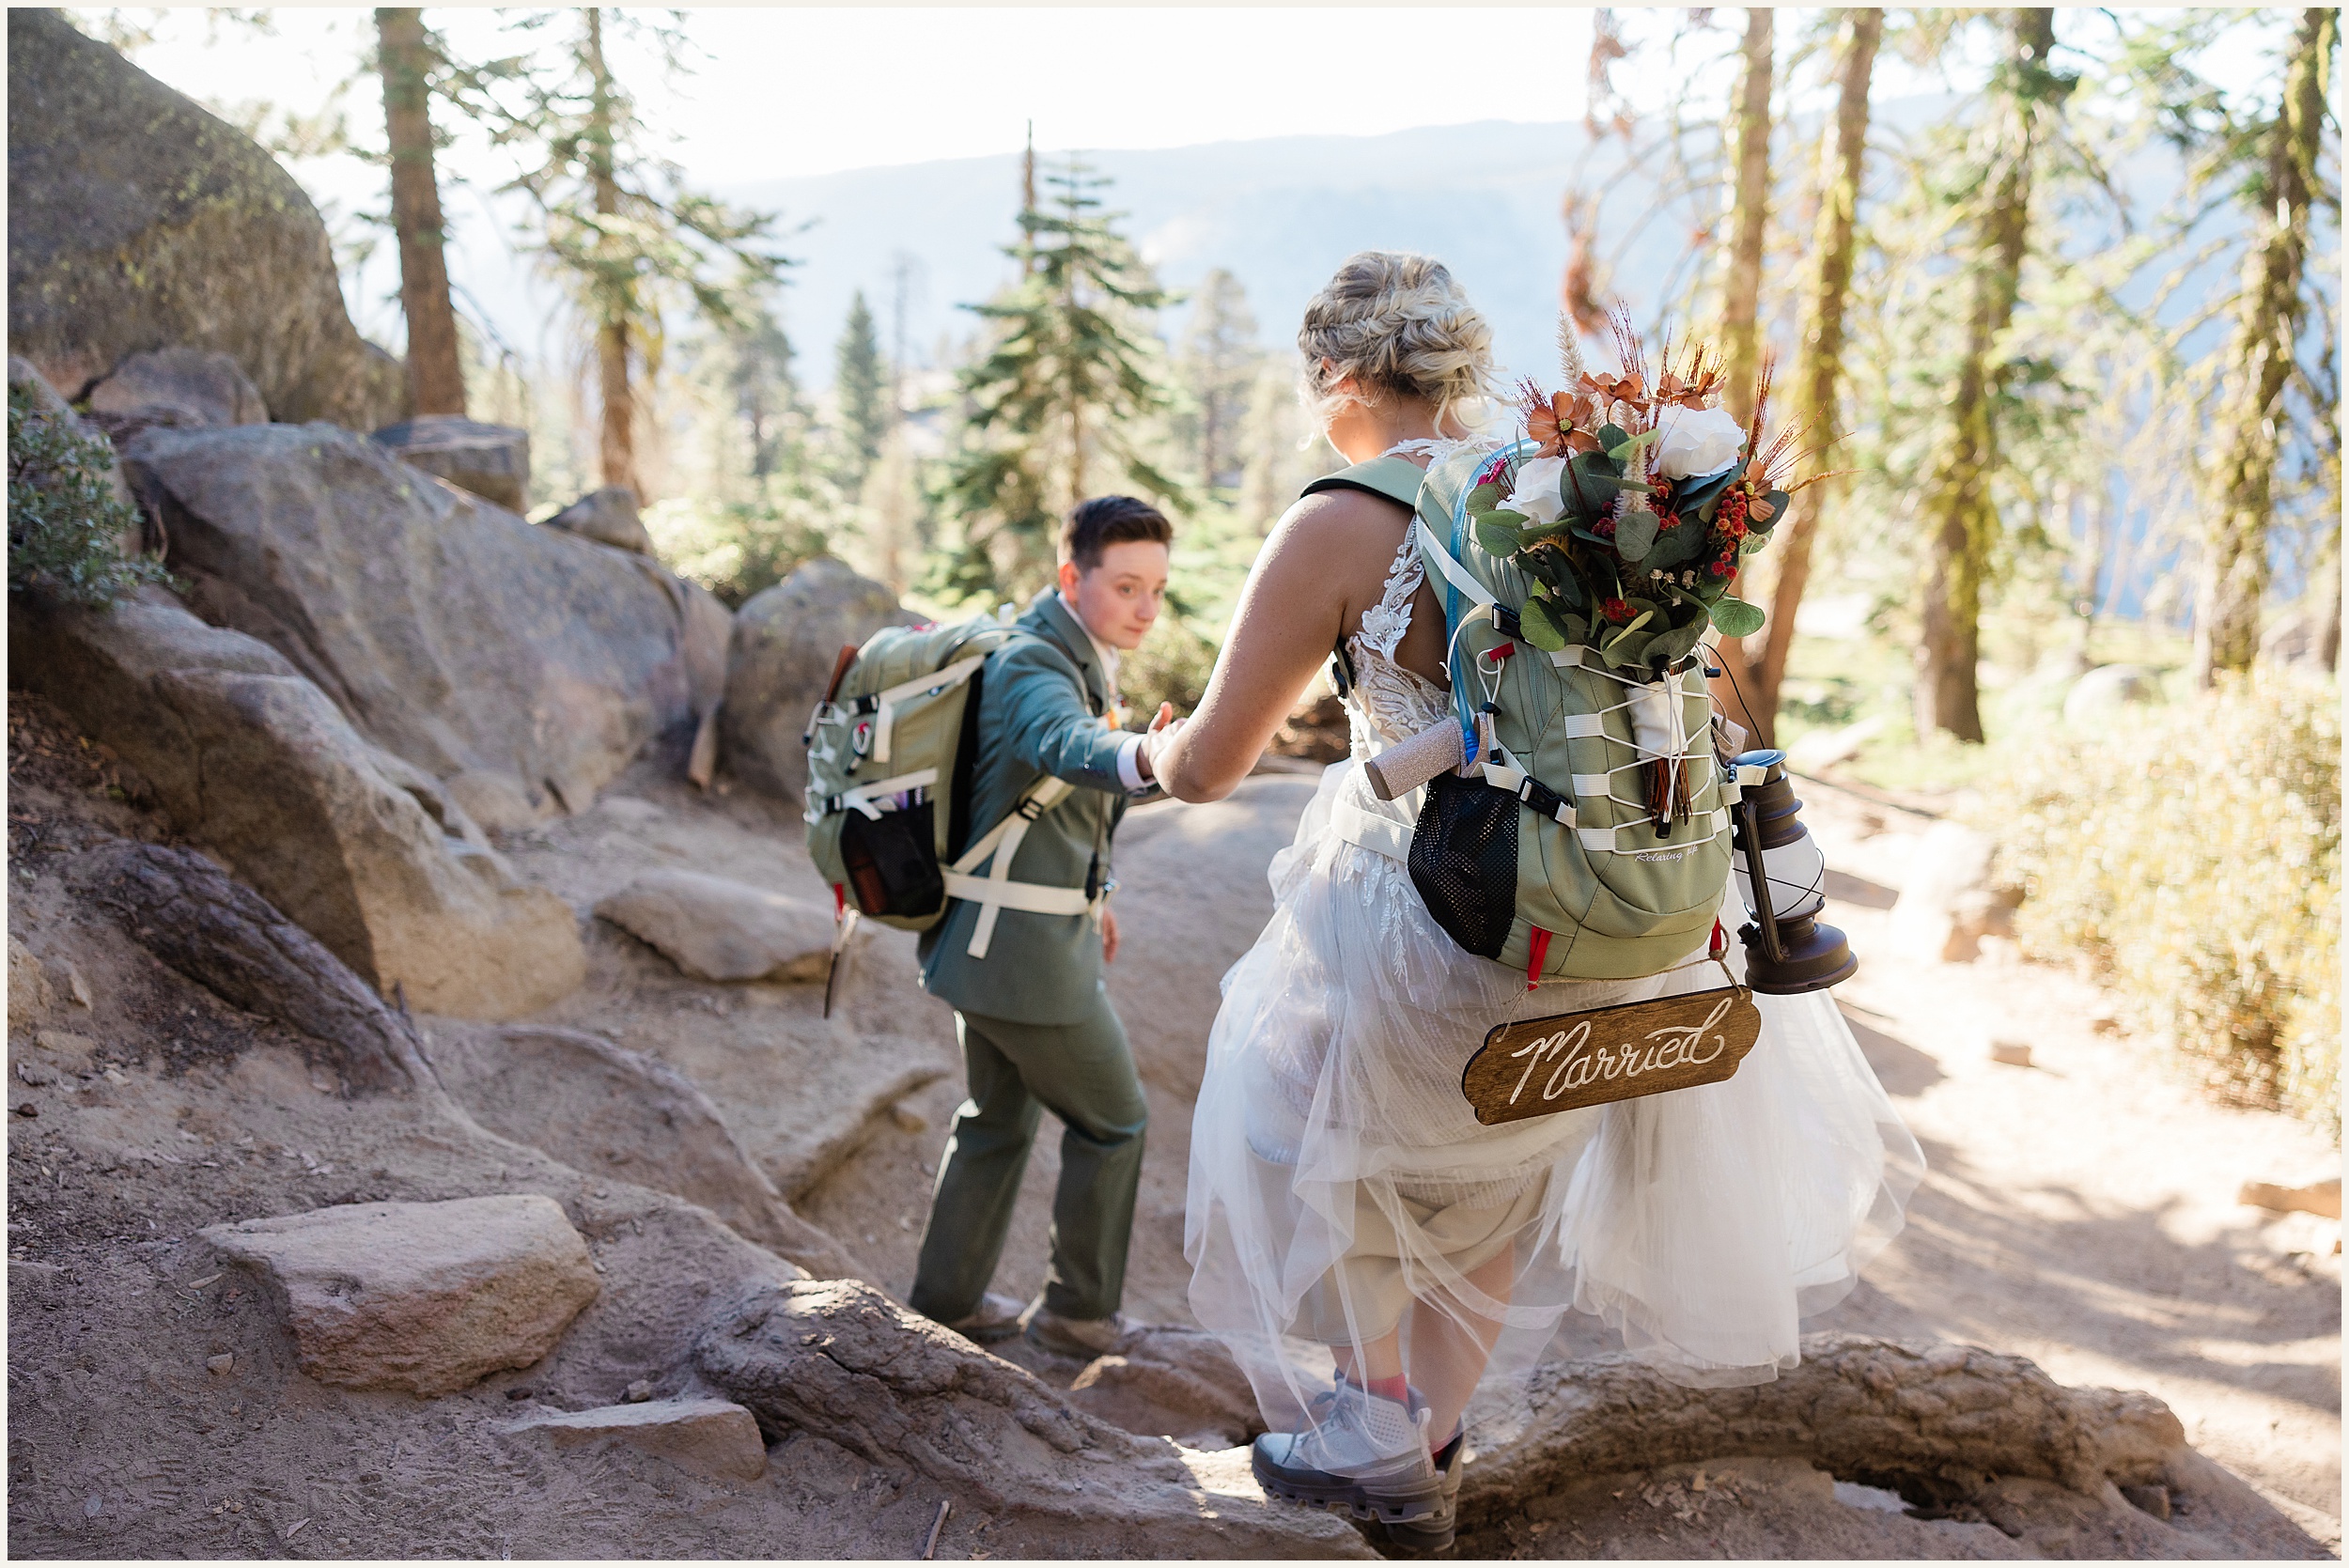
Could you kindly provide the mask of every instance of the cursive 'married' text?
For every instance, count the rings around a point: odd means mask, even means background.
[[[1540,1094],[1545,1101],[1592,1083],[1684,1066],[1699,1066],[1716,1060],[1727,1047],[1726,1036],[1714,1029],[1733,1006],[1735,994],[1724,994],[1708,1017],[1700,1023],[1657,1029],[1636,1040],[1592,1047],[1590,1018],[1579,1019],[1569,1029],[1533,1040],[1510,1054],[1527,1063],[1507,1102],[1515,1105],[1535,1074],[1545,1063],[1555,1063]]]

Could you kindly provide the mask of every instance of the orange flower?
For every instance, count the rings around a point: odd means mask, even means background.
[[[1599,449],[1597,442],[1585,432],[1588,427],[1596,423],[1596,411],[1590,397],[1563,392],[1551,395],[1545,403],[1537,392],[1530,389],[1525,401],[1528,437],[1539,443],[1538,457],[1568,457]]]
[[[1528,401],[1527,432],[1529,438],[1539,443],[1539,457],[1565,456],[1564,436],[1572,427],[1571,399],[1566,393],[1551,395],[1547,402]]]
[[[1688,379],[1668,372],[1659,382],[1656,395],[1658,404],[1671,404],[1690,410],[1702,410],[1718,391],[1720,376],[1719,370],[1709,368]]]
[[[1637,405],[1644,401],[1646,395],[1642,379],[1636,373],[1619,377],[1597,372],[1586,372],[1582,380],[1584,390],[1606,402],[1620,400]]]

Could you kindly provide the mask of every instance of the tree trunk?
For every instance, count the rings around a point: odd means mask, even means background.
[[[1740,95],[1733,127],[1737,172],[1733,191],[1732,241],[1725,256],[1722,293],[1721,345],[1726,374],[1725,406],[1742,422],[1751,417],[1753,382],[1760,365],[1761,340],[1758,319],[1761,272],[1766,245],[1770,190],[1768,154],[1773,50],[1773,13],[1768,8],[1749,8]],[[1757,746],[1768,728],[1769,708],[1759,709],[1742,685],[1731,684],[1728,716],[1753,734]],[[1743,673],[1751,663],[1741,638],[1719,636],[1715,652],[1726,671]],[[1748,578],[1741,564],[1727,591],[1743,598]]]
[[[627,488],[644,501],[634,455],[633,407],[630,365],[634,307],[633,285],[627,277],[608,272],[594,283],[598,305],[598,355],[601,409],[599,463],[603,486]],[[583,54],[591,83],[590,121],[585,142],[596,211],[599,218],[614,216],[621,211],[621,194],[616,178],[614,95],[602,47],[600,8],[584,9],[585,38]]]
[[[1983,740],[1977,677],[1981,589],[1999,520],[1990,489],[1998,461],[1992,407],[1999,367],[1991,361],[1996,343],[2012,319],[2028,238],[2032,172],[2040,102],[2061,89],[2046,66],[2053,45],[2052,8],[2024,8],[2011,13],[2011,54],[2004,65],[1988,156],[1988,195],[1976,225],[1963,359],[1948,400],[1949,416],[1920,512],[1928,549],[1915,697],[1918,733],[1941,730],[1972,744]]]
[[[391,170],[392,210],[401,266],[401,299],[407,328],[406,370],[415,413],[464,415],[466,397],[444,255],[443,219],[438,194],[428,83],[430,56],[420,8],[379,8],[376,14]]]
[[[2220,427],[2225,445],[2217,463],[2198,587],[2193,669],[2197,685],[2207,688],[2219,671],[2248,672],[2259,649],[2259,612],[2268,582],[2267,539],[2279,444],[2276,418],[2293,365],[2295,337],[2304,311],[2302,291],[2311,179],[2322,139],[2326,67],[2339,35],[2336,9],[2304,9],[2268,153],[2265,198],[2260,219],[2266,235],[2248,259],[2235,334],[2227,355],[2227,389]]]
[[[1737,172],[1734,191],[1733,237],[1725,263],[1722,306],[1722,341],[1729,406],[1741,421],[1750,416],[1752,383],[1759,366],[1761,348],[1758,310],[1770,197],[1769,143],[1773,61],[1773,10],[1756,6],[1748,9],[1741,92],[1734,124]]]
[[[1811,447],[1822,447],[1838,434],[1845,308],[1853,265],[1857,197],[1864,174],[1873,63],[1882,38],[1883,10],[1863,7],[1846,11],[1848,32],[1843,52],[1839,104],[1825,171],[1812,250],[1815,261],[1796,380],[1798,418]],[[1750,708],[1763,723],[1757,744],[1774,744],[1775,720],[1819,520],[1828,497],[1828,485],[1814,485],[1799,492],[1771,545],[1777,574],[1761,645],[1749,656],[1746,687]],[[1835,449],[1828,446],[1820,460],[1834,468]]]

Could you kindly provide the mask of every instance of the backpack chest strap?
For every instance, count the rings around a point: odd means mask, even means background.
[[[1073,786],[1062,779],[1047,775],[1023,791],[1010,813],[967,849],[942,875],[946,895],[979,905],[979,915],[966,951],[971,958],[986,958],[1001,910],[1007,908],[1029,913],[1066,916],[1086,914],[1094,905],[1081,888],[1063,888],[1011,881],[1009,870],[1031,826],[1040,815],[1072,793]],[[975,871],[993,857],[988,875],[978,876]]]

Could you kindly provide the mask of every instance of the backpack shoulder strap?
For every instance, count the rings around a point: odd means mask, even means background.
[[[1339,489],[1354,489],[1396,503],[1416,515],[1424,473],[1418,465],[1401,457],[1383,456],[1312,480],[1300,490],[1300,498]],[[1341,698],[1348,694],[1356,681],[1351,660],[1342,637],[1332,650],[1333,680]]]
[[[1385,456],[1320,477],[1306,485],[1299,494],[1304,497],[1335,489],[1355,489],[1377,495],[1415,510],[1421,486],[1426,474],[1420,466],[1402,457]]]

